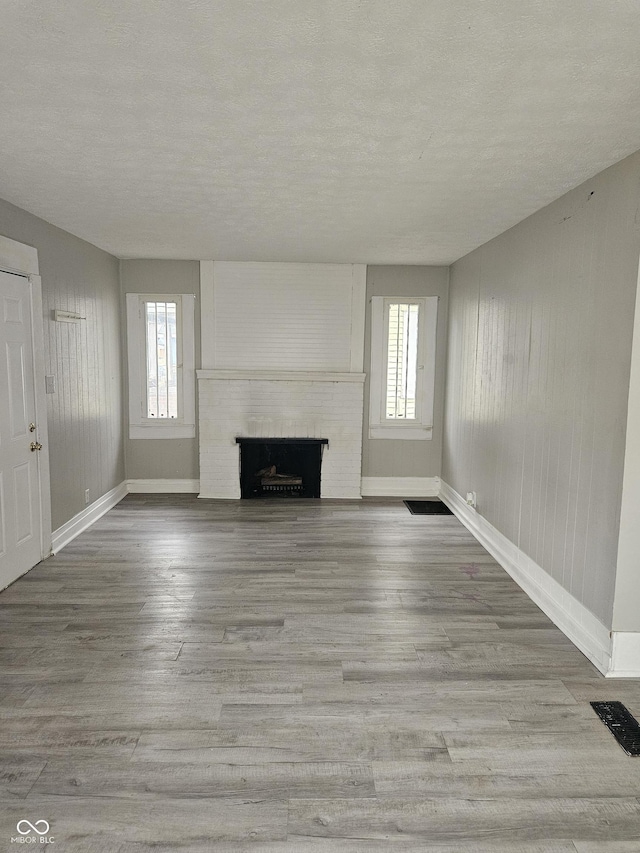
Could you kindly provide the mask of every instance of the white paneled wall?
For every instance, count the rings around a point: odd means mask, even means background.
[[[342,371],[362,371],[362,359],[366,270],[363,265],[278,263],[236,263],[214,262],[212,280],[202,283],[203,295],[203,368],[263,370]]]
[[[304,377],[295,380],[234,378],[230,379],[212,378],[216,371],[198,371],[200,428],[200,496],[211,498],[240,498],[239,465],[239,450],[235,437],[312,437],[329,439],[329,446],[324,450],[322,462],[321,497],[359,498],[362,442],[363,376],[354,375],[352,379],[335,381]]]
[[[55,393],[47,396],[52,494],[52,514],[54,530],[85,508],[85,490],[89,489],[89,502],[94,501],[124,480],[122,444],[122,378],[120,362],[119,280],[116,260],[87,244],[80,246],[77,253],[86,269],[57,280],[47,274],[47,264],[41,264],[43,283],[43,306],[45,310],[45,332],[46,372],[56,377]],[[87,319],[76,323],[54,322],[51,317],[55,309],[76,312]],[[47,255],[44,251],[39,253],[46,261]],[[82,241],[74,241],[73,249]]]
[[[607,626],[611,627],[620,507],[633,318],[640,237],[637,221],[640,179],[640,155],[634,155],[602,173],[453,265],[450,283],[448,364],[442,478],[463,498],[467,491],[476,491],[479,513]]]

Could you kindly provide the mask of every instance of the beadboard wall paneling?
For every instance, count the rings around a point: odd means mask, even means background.
[[[287,370],[346,372],[351,370],[352,299],[355,269],[352,264],[241,263],[214,262],[213,316],[203,319],[203,334],[213,334],[215,363],[202,366],[220,369]]]
[[[119,280],[117,259],[88,243],[0,199],[0,234],[33,246],[38,250],[42,286],[45,345],[45,370],[56,377],[56,393],[47,395],[48,432],[50,447],[52,526],[55,531],[85,508],[85,490],[90,489],[90,503],[95,501],[124,481],[124,462],[122,420],[121,320],[119,306]],[[51,318],[55,309],[78,313],[87,319],[75,323],[56,322]]]
[[[367,271],[364,366],[367,376],[364,393],[363,477],[439,477],[441,469],[443,414],[446,356],[448,285],[448,267],[410,266],[368,266]],[[419,441],[392,439],[369,439],[369,378],[371,358],[371,300],[372,296],[393,297],[414,297],[439,296],[438,308],[433,435],[431,441]]]
[[[475,490],[480,514],[607,625],[611,627],[620,509],[629,375],[640,236],[637,214],[640,198],[640,154],[635,154],[605,171],[454,264],[451,269],[449,309],[449,341],[442,479],[461,495]]]
[[[196,368],[200,366],[200,265],[198,261],[178,260],[155,260],[136,259],[120,261],[122,303],[122,324],[126,328],[126,314],[125,305],[127,293],[158,293],[162,294],[181,293],[195,294],[195,346]],[[124,442],[126,475],[128,479],[144,480],[155,479],[198,479],[199,471],[197,427],[195,439],[129,439],[127,426],[125,426]],[[122,366],[125,382],[125,407],[128,400],[127,355],[125,335]]]

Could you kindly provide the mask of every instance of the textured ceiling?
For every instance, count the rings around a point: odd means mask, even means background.
[[[448,264],[607,166],[640,148],[640,5],[634,0],[528,0],[181,0],[0,0],[0,196],[121,257]]]

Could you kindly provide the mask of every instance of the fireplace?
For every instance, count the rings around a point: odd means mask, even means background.
[[[203,369],[198,372],[199,434],[200,448],[200,498],[237,500],[242,496],[239,472],[241,447],[235,437],[250,438],[262,444],[274,444],[275,440],[293,437],[293,445],[310,440],[317,443],[323,435],[327,441],[323,448],[316,447],[316,464],[322,450],[321,489],[317,484],[311,494],[330,499],[358,499],[361,495],[361,475],[364,374],[308,372],[262,372]],[[255,473],[268,465],[266,460],[252,469]],[[279,473],[300,474],[286,466]]]
[[[240,480],[241,498],[321,498],[321,463],[324,446],[328,444],[328,439],[304,438],[254,438],[236,437],[236,441],[240,446]]]

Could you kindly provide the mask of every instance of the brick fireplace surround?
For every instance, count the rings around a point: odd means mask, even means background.
[[[250,437],[285,438],[292,436],[314,438],[328,437],[330,443],[323,454],[321,498],[361,498],[361,475],[364,373],[323,373],[284,371],[267,372],[220,370],[198,370],[200,457],[200,498],[240,499],[239,450],[236,440],[237,436]]]

